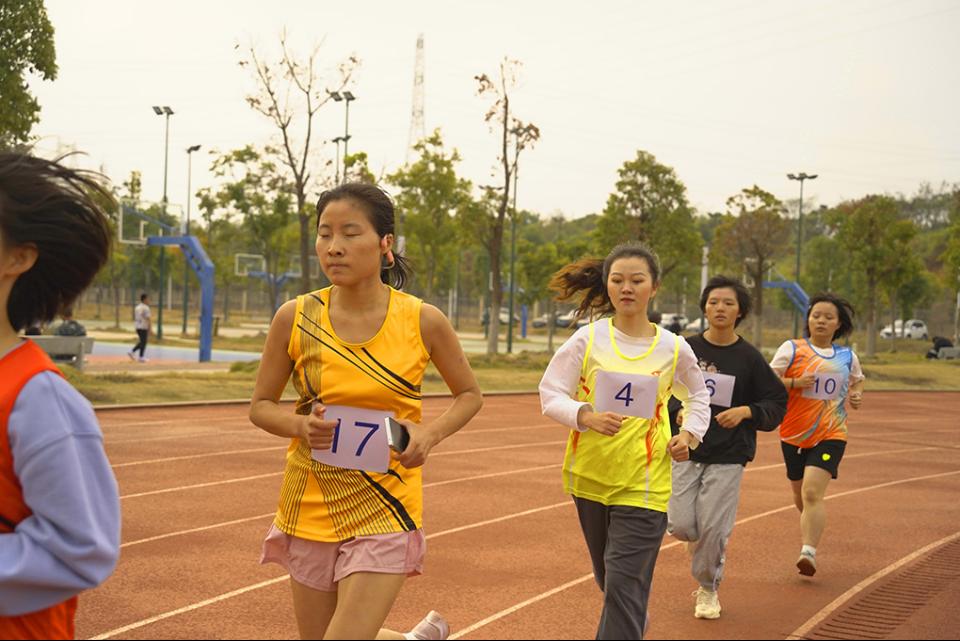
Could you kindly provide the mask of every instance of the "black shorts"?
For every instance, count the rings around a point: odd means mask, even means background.
[[[782,441],[781,445],[787,472],[788,479],[792,481],[798,481],[803,479],[805,467],[810,466],[821,468],[829,472],[833,479],[837,479],[839,465],[844,453],[846,441],[840,440],[824,440],[812,448],[804,449]]]

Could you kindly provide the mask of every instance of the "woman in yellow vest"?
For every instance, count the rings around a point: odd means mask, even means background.
[[[394,252],[394,207],[388,196],[373,184],[349,183],[323,193],[318,202],[316,249],[322,270],[333,285],[289,301],[278,310],[269,331],[251,405],[250,420],[269,433],[291,439],[276,517],[263,545],[262,562],[278,562],[290,572],[295,611],[301,638],[446,638],[449,629],[445,621],[433,611],[407,636],[381,628],[406,578],[421,573],[425,547],[422,520],[421,468],[432,448],[464,426],[482,407],[481,393],[451,324],[439,310],[399,290],[408,277],[405,259]],[[427,362],[432,360],[454,396],[453,404],[439,417],[421,425],[421,383]],[[386,417],[394,418],[405,427],[410,439],[405,448],[395,443],[393,455],[388,448]],[[299,395],[295,414],[278,404],[290,376]]]
[[[825,493],[831,479],[836,479],[847,441],[847,417],[845,405],[848,400],[852,408],[859,409],[862,403],[863,372],[858,358],[851,348],[835,344],[836,340],[848,336],[853,330],[854,309],[847,301],[832,294],[827,293],[814,295],[809,302],[804,338],[783,342],[770,365],[788,390],[787,412],[780,426],[782,451],[796,506],[801,513],[802,548],[796,565],[801,575],[812,576],[816,573],[816,550],[826,525]]]
[[[702,440],[710,421],[709,394],[695,355],[684,339],[648,321],[648,307],[660,284],[660,267],[656,254],[640,243],[617,245],[604,260],[585,259],[564,267],[550,282],[562,301],[583,294],[577,314],[601,318],[577,330],[554,356],[539,385],[543,413],[571,429],[563,465],[564,490],[573,496],[597,582],[605,597],[596,639],[641,639],[647,629],[647,606],[655,563],[667,524],[667,507],[671,492],[671,458],[682,462]],[[685,423],[677,436],[672,437],[666,405],[673,394],[684,403]]]

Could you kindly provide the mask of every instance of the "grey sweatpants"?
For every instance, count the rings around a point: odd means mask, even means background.
[[[655,564],[666,528],[667,520],[665,513],[632,506],[608,506],[590,500],[574,497],[579,519],[590,554],[596,582],[604,594],[604,603],[596,639],[642,639],[647,626],[647,606]]]
[[[695,542],[692,561],[692,575],[704,589],[717,591],[722,578],[725,559],[725,549],[733,528],[739,499],[739,492],[744,466],[737,464],[702,464],[691,461],[673,462],[672,471],[673,490],[668,507],[668,532],[679,540]]]

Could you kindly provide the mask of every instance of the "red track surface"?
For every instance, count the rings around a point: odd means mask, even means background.
[[[79,637],[158,638],[296,638],[289,587],[279,566],[258,564],[260,546],[277,501],[286,442],[251,426],[243,406],[106,410],[98,413],[123,497],[123,551],[117,571],[103,586],[82,596],[78,618]],[[957,439],[960,393],[874,393],[866,395],[863,411],[851,413],[851,439],[837,480],[828,489],[828,527],[818,551],[819,574],[811,580],[798,576],[794,564],[800,545],[799,525],[775,434],[761,434],[757,460],[748,467],[721,591],[723,618],[712,622],[693,619],[693,589],[686,550],[667,535],[657,564],[650,607],[652,625],[648,638],[785,638],[854,586],[919,549],[960,531],[960,448]],[[590,566],[570,498],[562,493],[559,472],[566,431],[540,415],[537,396],[489,396],[479,417],[433,452],[425,469],[425,508],[428,549],[424,576],[409,580],[386,624],[395,629],[408,630],[429,608],[441,611],[464,638],[593,638],[602,596],[589,574]],[[960,609],[955,589],[937,597],[938,606],[922,610],[897,633],[905,636],[922,625],[923,638],[957,638]],[[450,400],[426,399],[424,418],[436,417]]]

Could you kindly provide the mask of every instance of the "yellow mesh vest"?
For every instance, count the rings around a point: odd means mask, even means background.
[[[607,505],[626,505],[666,512],[671,490],[671,462],[666,446],[671,437],[667,406],[671,394],[681,340],[673,334],[656,327],[656,336],[650,348],[638,357],[627,357],[617,346],[611,317],[590,324],[588,345],[584,357],[576,400],[593,403],[597,373],[601,370],[626,373],[659,376],[659,382],[655,418],[649,419],[630,417],[624,421],[617,435],[609,437],[590,430],[584,432],[570,431],[563,467],[564,487],[567,493]]]
[[[388,311],[383,325],[374,337],[362,344],[348,343],[336,336],[329,319],[330,287],[297,297],[296,316],[288,347],[289,356],[294,363],[293,382],[298,393],[297,414],[308,414],[314,399],[329,405],[342,405],[393,412],[399,418],[419,422],[421,418],[421,381],[429,358],[420,333],[421,300],[391,288]],[[286,466],[275,523],[279,529],[290,535],[318,541],[342,541],[356,536],[411,531],[422,527],[422,491],[421,468],[408,469],[393,460],[387,473],[343,469],[312,460],[309,447],[294,438],[288,449]]]

